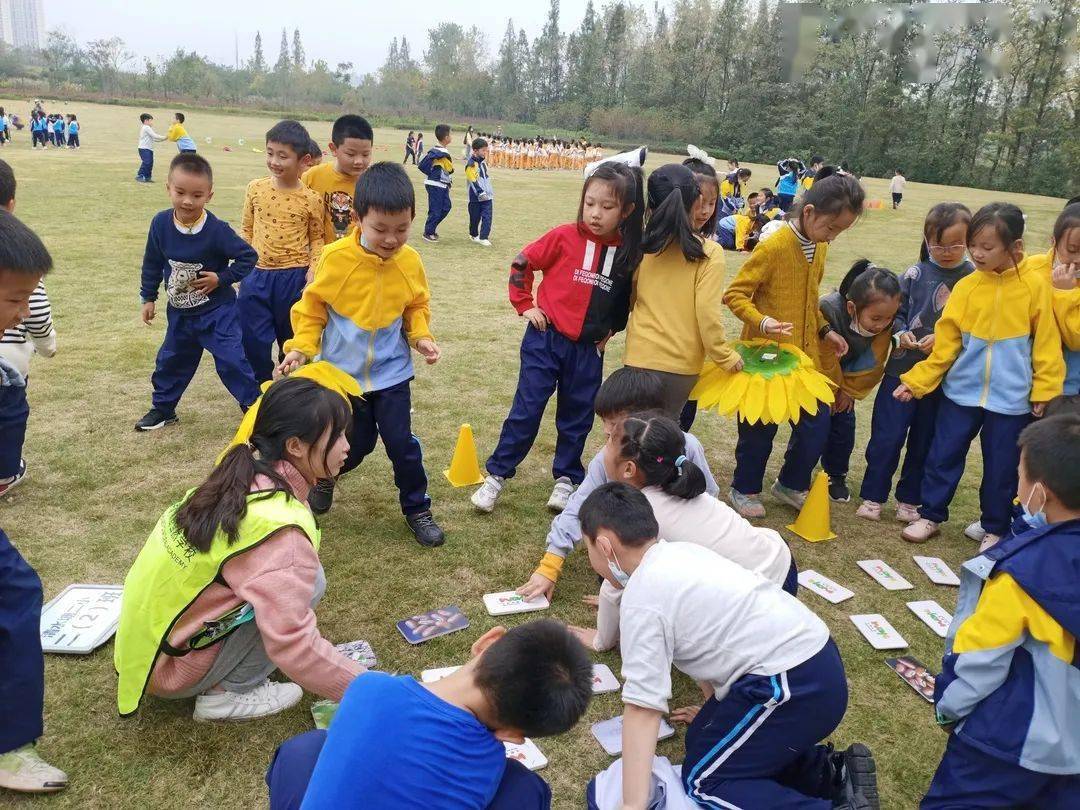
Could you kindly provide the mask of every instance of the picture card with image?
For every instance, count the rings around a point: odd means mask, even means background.
[[[540,595],[531,600],[527,600],[522,596],[513,591],[506,591],[494,593],[484,594],[483,599],[485,607],[490,615],[497,616],[537,611],[546,609],[551,606],[547,596]]]
[[[853,592],[829,578],[811,569],[798,572],[798,584],[834,604],[840,603],[854,596]]]
[[[507,758],[517,760],[531,771],[536,771],[548,766],[548,759],[530,738],[525,738],[524,742],[520,744],[504,742]]]
[[[909,655],[885,660],[886,664],[906,683],[927,702],[933,703],[936,676],[930,672],[921,662]]]
[[[945,610],[934,600],[921,600],[906,603],[909,608],[941,638],[945,638],[953,617],[949,612]]]
[[[450,605],[445,607],[409,617],[396,623],[397,628],[408,643],[412,644],[419,644],[447,634],[465,629],[469,626],[469,620],[457,606]]]
[[[874,648],[881,650],[907,648],[908,644],[903,638],[881,614],[861,614],[850,616],[851,621]]]
[[[960,579],[942,559],[935,557],[913,555],[913,559],[920,568],[934,584],[956,586],[960,586]]]
[[[594,737],[609,755],[616,756],[622,752],[622,737],[623,719],[620,715],[614,718],[592,724],[591,731]],[[676,730],[665,719],[661,718],[657,739],[658,741],[667,739],[673,736]]]
[[[602,663],[594,663],[593,668],[593,673],[592,690],[594,694],[605,693],[621,689],[621,684],[608,666]]]
[[[891,591],[911,589],[915,587],[893,568],[882,560],[858,560],[857,565],[887,590]]]

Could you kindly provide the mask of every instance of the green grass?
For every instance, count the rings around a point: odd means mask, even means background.
[[[41,234],[57,262],[48,282],[59,335],[59,354],[51,360],[35,359],[29,392],[32,408],[25,453],[31,478],[0,504],[0,523],[41,575],[47,599],[72,582],[119,583],[162,510],[203,477],[238,423],[239,412],[206,360],[180,407],[180,426],[148,435],[136,434],[131,426],[149,408],[149,378],[164,329],[163,317],[151,329],[139,323],[139,270],[148,221],[167,204],[163,180],[172,145],[157,148],[156,185],[134,184],[139,109],[73,103],[82,125],[82,150],[31,152],[26,129],[0,155],[14,166],[19,182],[17,214]],[[461,422],[472,423],[482,459],[492,449],[515,388],[521,323],[506,300],[508,264],[524,244],[575,215],[581,181],[575,173],[495,172],[494,248],[484,249],[467,241],[464,191],[460,182],[438,246],[413,236],[432,281],[434,330],[444,354],[438,366],[417,368],[414,429],[424,443],[436,514],[449,532],[446,547],[425,551],[412,540],[400,516],[389,464],[380,449],[342,483],[336,507],[326,521],[321,555],[330,585],[318,612],[320,630],[333,641],[368,638],[385,670],[409,673],[464,661],[471,640],[496,623],[482,608],[481,593],[515,587],[528,577],[544,548],[554,428],[549,416],[537,444],[491,517],[473,514],[466,489],[454,490],[443,478]],[[48,656],[44,755],[70,773],[70,789],[41,803],[59,807],[244,807],[265,802],[264,770],[277,743],[311,726],[310,696],[289,713],[247,725],[200,725],[191,720],[191,702],[148,699],[137,718],[117,718],[111,644],[87,657]],[[914,807],[928,784],[944,742],[927,705],[886,668],[845,617],[850,613],[883,612],[911,644],[910,653],[936,667],[942,643],[905,608],[905,600],[931,597],[952,609],[955,592],[930,584],[913,563],[896,524],[856,522],[853,503],[833,509],[834,541],[815,545],[791,538],[800,568],[814,568],[854,589],[856,597],[836,608],[810,594],[803,598],[828,623],[844,655],[850,682],[850,709],[834,740],[841,745],[863,740],[876,752],[885,807]],[[863,255],[900,271],[917,257],[923,213],[935,202],[957,198],[974,208],[1002,195],[984,191],[909,183],[902,210],[871,210],[829,251],[829,281],[835,284],[853,260]],[[266,172],[258,148],[271,119],[203,113],[189,115],[189,130],[215,166],[215,213],[238,224],[245,183]],[[560,808],[581,806],[586,780],[611,762],[588,733],[589,724],[620,712],[618,694],[598,696],[576,730],[539,743],[551,762],[545,772]],[[406,645],[393,625],[400,617],[449,603],[459,604],[473,620],[470,630],[417,647]],[[942,536],[918,551],[942,556],[955,567],[975,550],[960,530],[977,512],[978,460],[975,456]],[[595,577],[581,553],[569,558],[550,616],[580,624],[593,620],[580,597],[595,590]],[[726,483],[732,472],[735,425],[713,414],[700,415],[696,427],[718,480]],[[1062,202],[1044,197],[1009,195],[1029,215],[1030,245],[1042,248]],[[916,584],[913,592],[887,593],[856,568],[855,560],[881,557]],[[378,131],[376,158],[401,159],[404,132]],[[768,525],[779,528],[792,521],[790,511],[768,500]],[[674,706],[694,700],[695,687],[679,675]],[[754,186],[772,183],[775,168],[754,165]],[[681,762],[682,732],[658,751]],[[887,180],[868,178],[870,197],[888,199]],[[859,406],[859,449],[867,438],[869,402]],[[609,347],[608,372],[621,365],[622,337]],[[786,435],[782,430],[768,475],[774,476]],[[318,141],[328,140],[329,124],[311,125]],[[864,462],[856,452],[852,480],[858,484]],[[729,280],[743,258],[728,254]],[[597,656],[619,672],[616,654]],[[597,428],[588,453],[603,444]],[[422,201],[421,176],[409,167]],[[172,116],[160,110],[158,129]],[[26,105],[4,100],[9,111]]]

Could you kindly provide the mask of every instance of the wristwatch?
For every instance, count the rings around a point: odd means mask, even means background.
[[[830,332],[834,331],[832,325],[827,323],[819,329],[818,332],[819,339],[824,339]]]

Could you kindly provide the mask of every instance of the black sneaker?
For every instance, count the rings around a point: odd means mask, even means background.
[[[436,522],[430,510],[424,512],[406,516],[406,522],[420,544],[426,547],[434,547],[441,546],[445,541],[445,536],[443,531]]]
[[[829,478],[828,492],[831,500],[835,502],[846,502],[850,501],[850,492],[846,483],[846,478],[841,476],[835,476]]]
[[[842,782],[834,799],[834,807],[855,810],[881,810],[877,784],[876,765],[870,750],[863,744],[857,743],[852,745],[844,751],[833,755],[834,763],[840,765]]]
[[[334,497],[335,483],[334,479],[319,479],[309,492],[308,503],[309,507],[313,514],[318,515],[323,515],[327,513],[332,506]]]
[[[153,408],[135,424],[135,430],[140,431],[153,431],[168,426],[176,424],[179,420],[175,413],[168,414],[155,408]]]
[[[437,234],[424,234],[423,237],[424,240],[432,243],[436,243],[440,240]]]

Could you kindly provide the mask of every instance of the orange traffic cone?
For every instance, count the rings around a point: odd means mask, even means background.
[[[830,503],[828,493],[828,476],[823,472],[819,472],[810,490],[802,508],[795,522],[786,528],[809,542],[818,542],[833,539],[837,536],[830,529]]]
[[[463,424],[460,429],[455,451],[449,469],[444,471],[445,478],[455,487],[461,487],[477,485],[483,483],[484,478],[479,465],[471,425]]]

